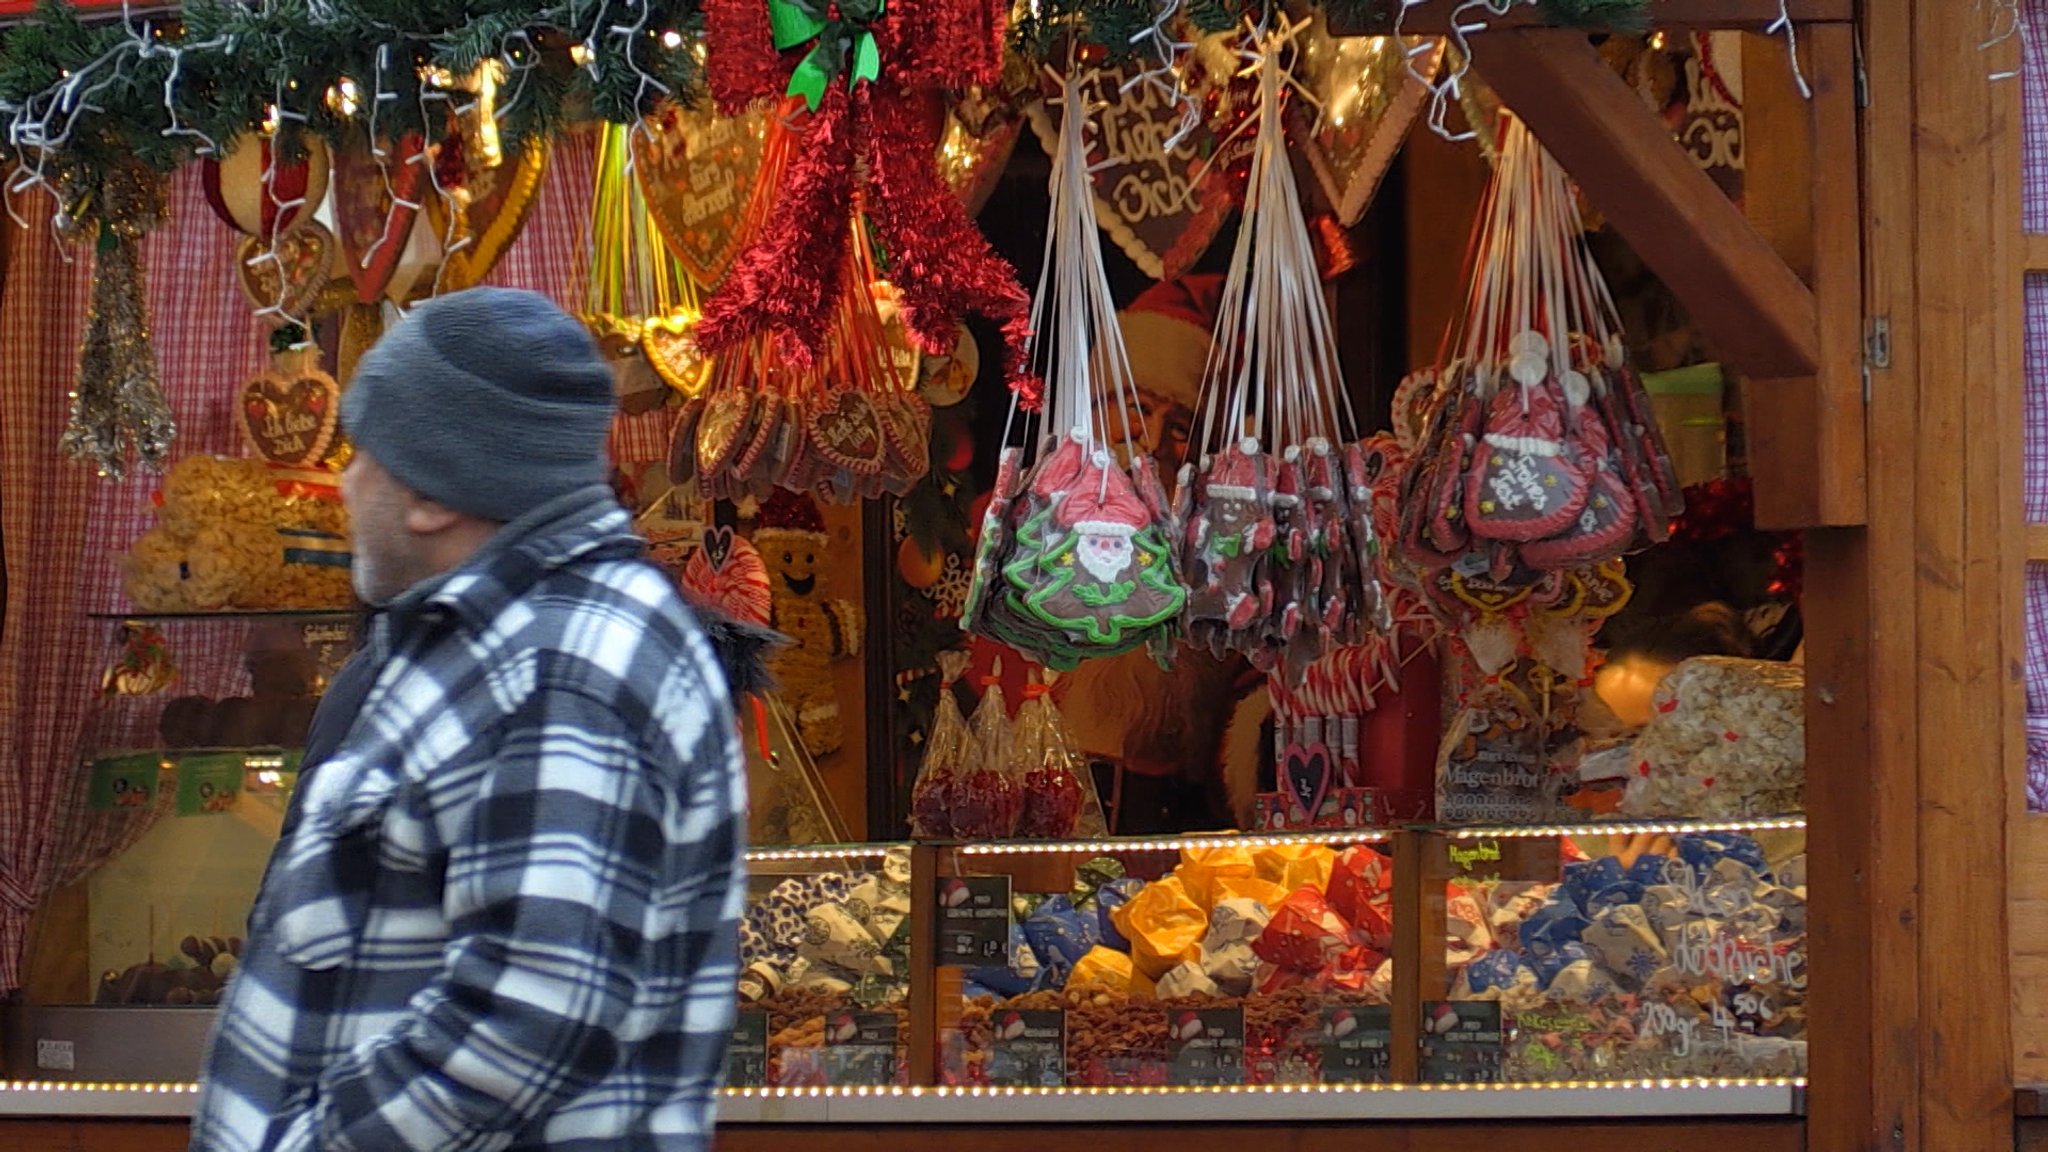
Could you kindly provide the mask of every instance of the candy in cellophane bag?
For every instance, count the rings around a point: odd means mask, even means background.
[[[947,790],[947,805],[954,837],[964,840],[987,840],[1007,838],[1015,833],[1022,807],[1022,785],[1009,766],[1010,722],[999,681],[1000,669],[984,680],[984,695],[969,724],[972,759],[961,762]]]
[[[1011,737],[1010,762],[1022,788],[1021,814],[1016,835],[1033,838],[1099,837],[1107,834],[1106,821],[1088,764],[1071,743],[1060,714],[1049,693],[1055,674],[1045,671],[1041,682],[1028,688]]]
[[[969,657],[965,652],[945,652],[937,656],[942,679],[933,720],[924,745],[924,755],[911,800],[912,834],[921,839],[948,839],[954,835],[952,804],[959,778],[967,765],[983,758],[954,697],[954,686]]]

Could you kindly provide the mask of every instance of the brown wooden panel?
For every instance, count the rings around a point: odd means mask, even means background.
[[[1812,284],[1816,303],[1818,369],[1813,375],[1787,379],[1752,379],[1743,386],[1750,470],[1756,481],[1755,519],[1758,527],[1780,530],[1861,524],[1867,516],[1859,155],[1855,81],[1855,31],[1848,24],[1815,27],[1801,42],[1812,98],[1800,92],[1781,49],[1757,37],[1747,39],[1743,56],[1746,161],[1751,178],[1744,205],[1751,223],[1794,270]]]
[[[1781,15],[1778,0],[1648,0],[1648,23],[1661,29],[1752,29],[1767,26]],[[1455,11],[1460,22],[1473,19],[1472,11],[1459,11],[1462,0],[1433,0],[1409,10],[1401,23],[1403,31],[1414,34],[1441,34],[1449,32]],[[1801,23],[1851,21],[1854,9],[1851,0],[1788,0],[1784,10]],[[1492,28],[1536,26],[1546,21],[1535,5],[1517,5],[1499,16],[1483,15],[1485,22]],[[1384,32],[1392,29],[1392,11],[1399,6],[1387,5],[1380,10],[1387,14],[1376,19],[1362,19],[1356,25],[1333,21],[1333,31],[1342,36]],[[1344,5],[1343,13],[1366,15],[1370,7],[1363,5]]]
[[[2019,375],[2018,280],[2017,92],[1988,78],[2015,63],[2017,44],[1983,48],[1982,35],[1923,5],[1912,5],[1917,334],[1915,549],[1921,827],[1919,887],[1939,897],[1921,902],[1920,1147],[1941,1152],[1991,1152],[2012,1142],[2011,964],[2006,896],[2008,816],[2019,781],[2017,549],[2021,542],[2018,478]]]
[[[184,1121],[14,1120],[0,1119],[0,1148],[12,1152],[185,1152],[190,1138],[189,1125]]]
[[[1734,1147],[1746,1152],[1801,1152],[1804,1126],[1797,1118],[1752,1121],[1674,1121],[1589,1124],[1572,1122],[1282,1125],[1116,1125],[795,1127],[733,1126],[718,1132],[715,1152],[789,1152],[828,1139],[833,1152],[1151,1152],[1171,1149],[1227,1148],[1234,1152],[1467,1152],[1491,1146],[1525,1152],[1717,1152]]]
[[[1675,143],[1668,128],[1604,62],[1583,33],[1571,30],[1532,28],[1488,31],[1469,40],[1474,63],[1480,73],[1572,175],[1587,196],[1685,306],[1700,330],[1745,375],[1775,378],[1811,375],[1818,363],[1814,296],[1733,204]]]

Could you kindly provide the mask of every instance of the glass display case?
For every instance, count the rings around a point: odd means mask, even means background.
[[[1806,842],[1802,817],[1734,823],[1643,823],[1544,828],[1431,829],[1423,846],[1425,919],[1444,930],[1438,970],[1425,973],[1419,1078],[1425,1082],[1641,1081],[1674,1078],[1791,1078],[1806,1073]]]
[[[909,1007],[912,978],[912,849],[906,845],[845,846],[749,852],[748,908],[741,929],[740,1007],[734,1039],[728,1054],[728,1085],[738,1088],[895,1087],[911,1083]]]
[[[1088,841],[975,845],[940,851],[934,878],[937,1080],[947,1087],[1107,1088],[1385,1082],[1390,1076],[1394,873],[1387,837],[1354,832],[1336,836],[1231,836],[1149,841]]]

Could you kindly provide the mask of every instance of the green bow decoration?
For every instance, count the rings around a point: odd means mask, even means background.
[[[809,109],[816,111],[831,80],[842,72],[849,72],[849,85],[878,79],[880,68],[879,51],[871,26],[881,18],[886,8],[886,0],[838,0],[836,16],[827,15],[833,0],[768,0],[773,43],[778,51],[786,51],[816,41],[791,76],[786,94],[803,96]]]

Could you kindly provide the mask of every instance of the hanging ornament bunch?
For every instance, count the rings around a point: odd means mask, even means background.
[[[736,115],[756,100],[800,96],[807,108],[800,143],[777,182],[780,191],[767,226],[756,232],[707,306],[701,339],[714,353],[736,348],[755,335],[768,335],[784,361],[801,369],[825,357],[836,329],[833,313],[847,293],[868,290],[845,272],[852,255],[845,237],[864,212],[888,261],[887,274],[899,293],[904,327],[919,350],[935,356],[951,352],[963,312],[975,312],[999,323],[1005,334],[1007,375],[1013,388],[1030,388],[1025,366],[1029,303],[1011,268],[995,254],[939,172],[936,157],[945,122],[944,92],[979,85],[993,87],[1000,77],[1007,5],[989,0],[710,0],[704,6],[710,87],[722,111]]]
[[[696,345],[695,329],[699,314],[697,286],[659,236],[635,172],[630,137],[635,129],[608,124],[601,127],[593,202],[591,263],[581,318],[613,358],[638,356],[671,387],[688,397],[703,391],[713,364]]]
[[[1626,358],[1617,312],[1584,238],[1578,207],[1564,171],[1519,121],[1510,121],[1478,230],[1459,358],[1438,371],[1433,413],[1405,493],[1403,543],[1410,558],[1426,568],[1479,572],[1508,587],[1534,585],[1545,574],[1599,563],[1668,536],[1668,521],[1684,507],[1682,493],[1644,388]]]
[[[150,332],[141,236],[167,216],[165,180],[137,164],[110,170],[93,195],[65,199],[81,206],[81,214],[70,221],[79,233],[97,235],[94,271],[69,420],[59,446],[68,457],[95,465],[101,476],[116,479],[124,476],[132,454],[150,469],[162,469],[176,434],[175,421],[160,386],[158,364]]]
[[[982,527],[962,627],[1002,642],[1051,668],[1070,669],[1082,659],[1116,655],[1147,645],[1163,660],[1170,650],[1173,626],[1188,599],[1171,545],[1180,533],[1153,461],[1139,450],[1132,430],[1143,418],[1111,297],[1094,217],[1087,161],[1088,106],[1079,78],[1071,72],[1062,83],[1065,111],[1053,160],[1047,256],[1032,313],[1032,365],[1044,374],[1047,432],[1028,468],[1021,448],[1005,446]],[[1018,403],[1013,400],[1011,425],[1016,426]]]
[[[677,484],[692,480],[707,499],[732,499],[744,492],[760,499],[777,487],[837,502],[907,493],[929,468],[930,406],[915,390],[915,371],[903,371],[898,340],[885,313],[893,303],[892,287],[880,279],[864,216],[857,210],[845,221],[836,273],[842,280],[830,306],[827,339],[817,359],[791,358],[766,331],[747,336],[719,356],[704,391],[686,401],[674,432],[670,476]],[[757,232],[772,226],[775,188],[804,143],[787,122],[777,117],[770,125],[759,186],[746,223]]]
[[[1246,201],[1204,385],[1199,459],[1183,466],[1178,492],[1182,566],[1191,584],[1184,626],[1190,643],[1218,654],[1239,651],[1263,669],[1283,665],[1295,675],[1331,647],[1354,644],[1392,627],[1378,572],[1379,537],[1372,524],[1372,479],[1365,446],[1357,442],[1315,254],[1287,153],[1282,107],[1290,86],[1283,58],[1302,27],[1283,22],[1283,27],[1260,35],[1251,68],[1259,78],[1259,102]]]

